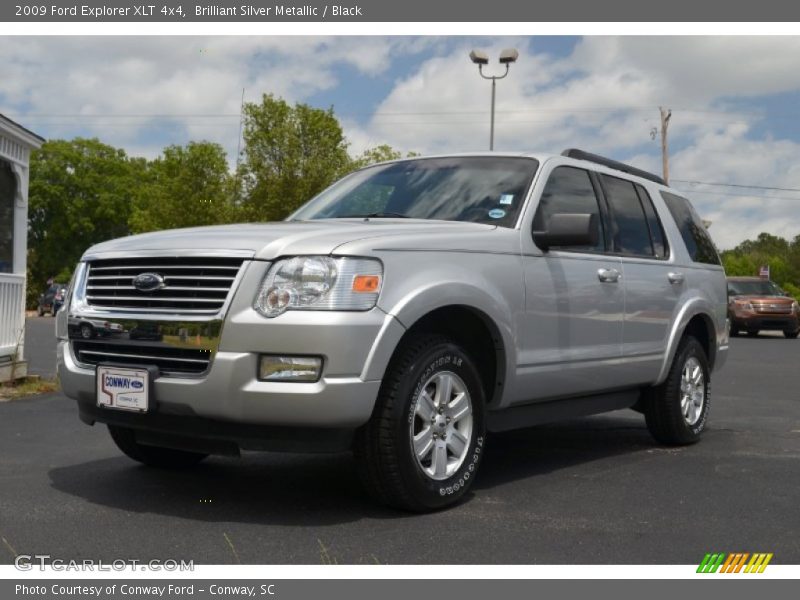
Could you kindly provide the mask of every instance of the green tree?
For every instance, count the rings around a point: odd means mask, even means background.
[[[278,220],[283,218],[351,169],[352,162],[347,152],[347,144],[341,127],[332,110],[317,109],[305,104],[289,105],[286,101],[264,94],[261,103],[245,103],[243,114],[244,120],[243,134],[244,144],[243,158],[238,175],[243,195],[239,217],[245,220]]]
[[[59,140],[49,141],[31,155],[29,202],[28,305],[32,307],[50,277],[66,283],[72,270],[86,248],[101,241],[127,235],[133,196],[146,166],[143,160],[129,160],[124,151],[104,144],[96,139],[77,138],[71,141]]]
[[[796,236],[792,241],[767,233],[760,233],[755,240],[745,240],[733,249],[722,252],[721,256],[727,275],[732,276],[757,276],[760,265],[769,265],[771,279],[796,298],[800,292],[800,236]]]
[[[394,149],[388,145],[384,144],[366,150],[352,161],[351,166],[351,170],[359,169],[369,165],[381,162],[403,159],[403,153]],[[418,156],[417,152],[407,152],[406,158]]]
[[[164,229],[224,223],[232,220],[232,179],[229,173],[225,151],[220,145],[208,142],[191,142],[185,146],[173,145],[164,149],[162,156],[148,164],[146,176],[142,182],[130,220],[131,231],[136,233]]]

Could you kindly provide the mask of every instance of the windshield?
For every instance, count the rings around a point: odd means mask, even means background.
[[[453,157],[412,160],[368,167],[352,174],[321,193],[291,216],[288,220],[306,220],[356,217],[433,219],[484,223],[506,227],[513,227],[529,186],[538,166],[536,159],[509,157]]]
[[[766,280],[760,281],[753,280],[751,281],[729,281],[728,284],[729,295],[750,295],[773,296],[783,295],[783,291],[777,285],[770,281]]]

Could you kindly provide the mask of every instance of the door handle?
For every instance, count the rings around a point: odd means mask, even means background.
[[[669,272],[667,277],[671,284],[681,284],[684,282],[685,278],[684,274],[679,272]]]
[[[597,270],[598,277],[601,282],[608,283],[617,283],[621,276],[620,272],[616,269],[608,269],[602,268]]]

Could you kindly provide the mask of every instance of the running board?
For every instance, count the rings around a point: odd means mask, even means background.
[[[553,422],[571,418],[596,414],[634,407],[640,396],[640,390],[636,388],[628,390],[595,395],[525,404],[495,411],[489,411],[487,415],[487,430],[494,432],[500,432]]]

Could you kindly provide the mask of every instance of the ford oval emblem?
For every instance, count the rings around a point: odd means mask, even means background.
[[[133,285],[136,290],[143,292],[152,292],[164,288],[166,284],[163,276],[157,273],[151,272],[146,272],[138,275],[133,279]]]

